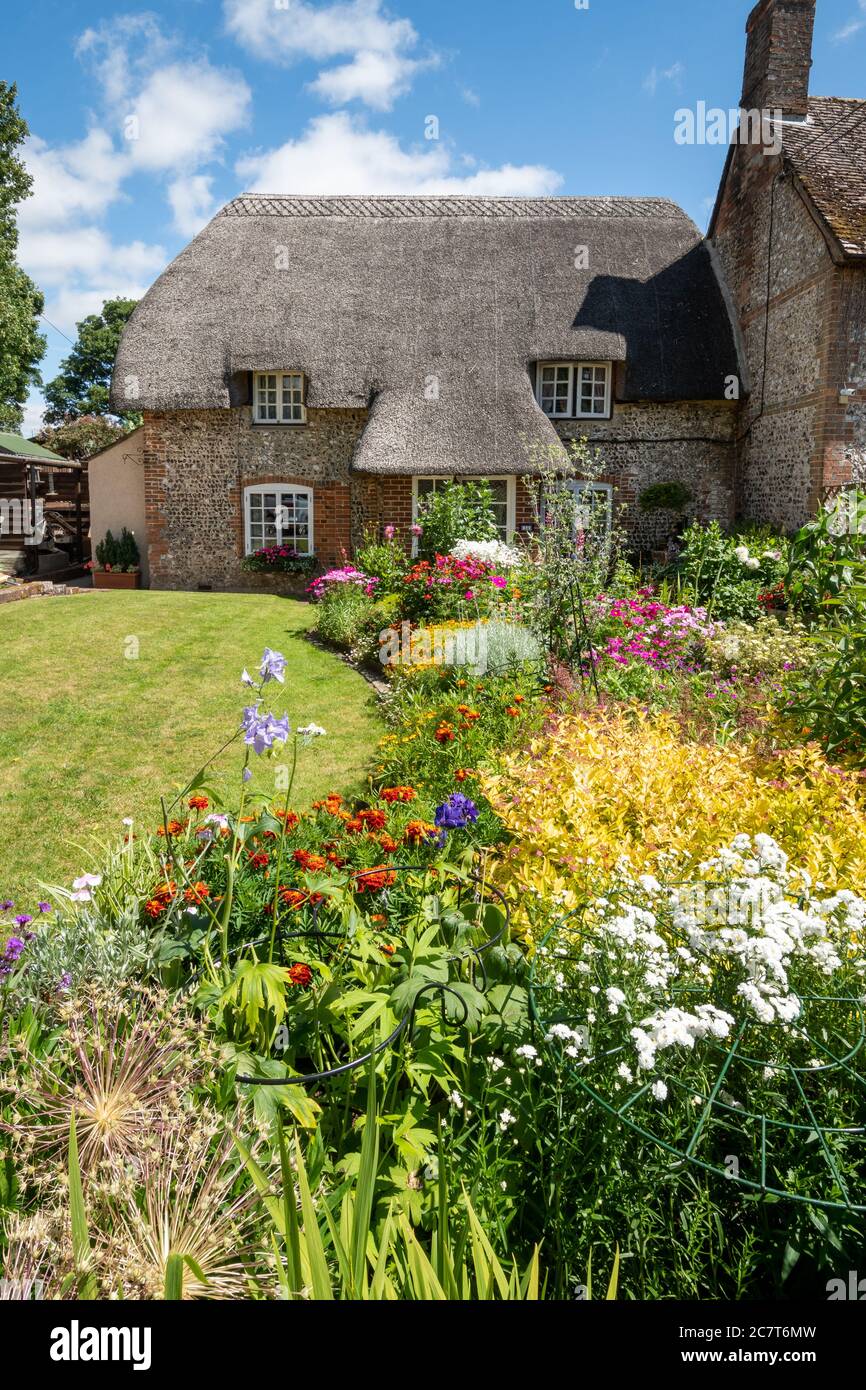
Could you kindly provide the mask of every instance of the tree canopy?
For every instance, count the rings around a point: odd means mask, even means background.
[[[29,130],[18,109],[16,86],[0,81],[0,429],[19,430],[23,421],[23,408],[31,386],[40,384],[39,364],[46,350],[46,339],[39,329],[39,319],[44,307],[44,296],[16,262],[18,242],[17,206],[31,194],[32,181],[19,152]]]
[[[87,415],[111,415],[109,400],[110,380],[121,335],[137,301],[130,299],[117,298],[104,302],[101,313],[88,315],[77,326],[77,339],[71,351],[61,363],[58,375],[46,384],[44,392],[48,408],[44,417],[48,424],[58,424]],[[122,416],[128,423],[138,423],[138,416]]]

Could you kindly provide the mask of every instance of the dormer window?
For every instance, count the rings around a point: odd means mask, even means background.
[[[253,418],[256,424],[303,424],[306,419],[304,396],[305,379],[303,373],[255,373],[253,391]]]
[[[612,364],[583,362],[549,363],[538,363],[536,377],[538,402],[545,414],[552,419],[581,418],[609,418],[611,411]]]

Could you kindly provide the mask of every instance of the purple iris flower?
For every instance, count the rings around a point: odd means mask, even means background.
[[[260,669],[260,675],[264,684],[272,680],[284,683],[284,675],[287,664],[286,658],[280,653],[266,647]]]
[[[271,713],[260,714],[258,701],[255,706],[245,707],[241,726],[245,744],[252,747],[256,754],[260,755],[271,749],[275,742],[284,743],[289,739],[290,731],[288,715],[279,720]]]
[[[435,825],[441,829],[446,830],[464,829],[470,823],[475,823],[478,818],[478,810],[476,806],[471,800],[461,793],[453,793],[445,803],[437,808],[435,814]]]

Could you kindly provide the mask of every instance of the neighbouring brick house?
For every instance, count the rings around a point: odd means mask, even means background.
[[[735,305],[748,371],[738,430],[738,506],[743,515],[789,529],[800,525],[830,490],[855,482],[866,485],[866,101],[808,96],[816,0],[762,0],[750,14],[742,108],[782,112],[777,152],[757,145],[731,145],[709,234]]]
[[[690,490],[690,514],[731,524],[741,511],[789,526],[799,523],[828,481],[843,481],[864,428],[864,377],[863,186],[848,169],[849,142],[824,159],[814,158],[814,139],[831,140],[838,108],[851,122],[866,103],[806,103],[815,0],[763,0],[750,17],[745,96],[760,105],[783,105],[785,149],[777,158],[760,146],[732,146],[709,242],[681,210],[665,199],[555,198],[551,199],[241,196],[224,208],[166,270],[138,307],[124,333],[112,384],[115,409],[143,412],[142,451],[151,584],[163,588],[263,589],[281,581],[242,571],[243,554],[279,538],[329,565],[370,531],[393,523],[407,538],[420,497],[449,477],[490,478],[503,536],[532,521],[526,483],[540,463],[565,460],[564,441],[584,437],[600,448],[606,473],[595,485],[626,504],[635,544],[650,546],[671,522],[640,511],[636,498],[650,483],[680,481]],[[837,414],[831,398],[847,382],[861,392]]]

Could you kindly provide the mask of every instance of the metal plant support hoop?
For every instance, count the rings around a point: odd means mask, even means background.
[[[295,1085],[303,1086],[323,1082],[366,1066],[370,1060],[391,1048],[405,1035],[411,1037],[420,1000],[426,994],[439,994],[443,999],[447,993],[456,999],[463,1009],[463,1024],[467,1018],[465,1001],[445,982],[430,982],[419,989],[411,1005],[388,1037],[359,1056],[334,1068],[310,1074],[277,1078],[263,1078],[238,1075],[235,1079],[239,1084],[255,1087],[281,1087]],[[504,893],[479,875],[469,872],[464,879],[443,881],[476,886],[494,895],[503,912],[505,920],[498,933],[484,942],[447,958],[448,964],[459,964],[468,960],[474,961],[473,976],[476,966],[481,974],[481,983],[475,985],[481,993],[486,992],[488,981],[484,956],[509,935],[510,923],[510,910]],[[281,937],[282,941],[300,940],[345,941],[344,933],[318,931],[315,927],[311,930],[294,932]],[[391,865],[388,870],[399,873],[429,871],[429,865]],[[350,876],[359,882],[379,870],[360,870]],[[317,915],[317,903],[313,908],[314,922]]]
[[[704,1092],[668,1073],[658,1073],[642,1084],[640,1078],[620,1105],[610,1099],[584,1074],[594,1061],[627,1055],[625,1045],[608,1048],[570,1065],[575,1084],[613,1119],[677,1159],[750,1191],[851,1215],[866,1215],[866,1192],[851,1192],[833,1148],[850,1140],[862,1147],[866,1129],[865,1124],[839,1125],[822,1123],[820,1101],[807,1093],[804,1078],[844,1079],[866,1110],[866,1075],[862,1069],[866,1053],[866,997],[862,994],[795,994],[802,1006],[797,1031],[823,1065],[799,1066],[790,1061],[770,1062],[748,1044],[758,1029],[772,1027],[747,1017],[741,1021],[731,1041],[705,1038],[700,1046],[719,1060],[714,1079]],[[549,1049],[553,1049],[547,1038],[551,1025],[559,1021],[574,1026],[587,1022],[579,1008],[568,1009],[568,989],[541,980],[541,964],[553,956],[558,963],[576,963],[584,958],[568,952],[576,940],[571,925],[585,914],[583,906],[554,925],[543,938],[531,964],[529,984],[530,1012]],[[774,1184],[769,1177],[774,1139],[801,1135],[804,1144],[810,1141],[821,1158],[825,1177],[841,1196],[825,1196],[825,1191],[797,1192]],[[786,1096],[777,1110],[750,1111],[726,1098],[725,1081],[737,1065],[747,1069],[772,1066],[780,1091],[784,1082]],[[743,1136],[747,1125],[754,1128],[755,1171],[752,1177],[701,1156],[699,1149],[716,1124],[731,1131],[736,1125]],[[654,1132],[632,1114],[659,1078],[678,1096],[684,1119],[676,1143]],[[846,1016],[852,1037],[835,1028],[827,1042],[809,1032],[804,1020],[826,1006]],[[593,940],[592,933],[583,933],[580,941]],[[682,994],[697,992],[684,986]],[[787,1102],[788,1113],[778,1113]],[[859,1059],[861,1070],[852,1065]]]

